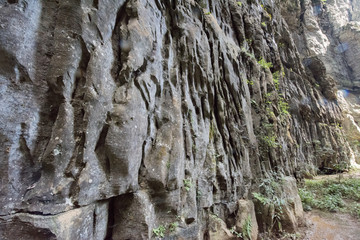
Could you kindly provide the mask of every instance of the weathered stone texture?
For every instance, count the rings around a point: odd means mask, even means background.
[[[333,80],[327,75],[329,67],[315,64],[318,58],[307,56],[307,62],[301,58],[297,49],[305,49],[306,45],[299,43],[301,34],[294,34],[302,6],[296,1],[286,9],[282,1],[267,1],[249,0],[238,3],[232,0],[217,1],[101,0],[26,0],[10,1],[0,0],[0,89],[1,93],[0,136],[1,149],[0,162],[1,179],[0,192],[0,238],[9,239],[13,236],[22,240],[29,234],[35,239],[147,239],[155,237],[153,230],[162,225],[166,227],[165,236],[169,239],[230,239],[235,236],[228,231],[242,219],[238,201],[251,201],[251,193],[269,172],[276,172],[280,175],[302,177],[302,170],[314,167],[327,167],[342,161],[349,161],[350,153],[342,132],[336,125],[342,121],[341,110],[337,104]],[[297,198],[287,217],[292,221],[291,231],[296,228],[299,207]],[[309,33],[309,44],[326,48],[326,41],[310,40],[319,33]],[[311,21],[305,24],[308,29],[318,28],[318,23]],[[210,217],[214,214],[223,220],[217,222]],[[170,230],[171,223],[177,223],[176,229]]]
[[[306,0],[304,1],[288,1],[282,8],[284,15],[292,30],[292,35],[296,41],[305,66],[313,68],[315,79],[325,96],[328,96],[327,91],[335,98],[335,91],[331,90],[336,82],[341,95],[339,103],[345,114],[343,120],[344,130],[353,152],[352,162],[354,163],[355,159],[359,159],[358,142],[360,138],[355,136],[358,128],[358,116],[357,112],[359,100],[358,95],[360,72],[359,62],[360,56],[360,22],[359,13],[360,1],[356,0],[339,0],[335,1],[331,0],[325,2],[314,0]],[[290,8],[297,11],[295,15],[289,14],[286,10]],[[341,127],[341,123],[337,126]]]

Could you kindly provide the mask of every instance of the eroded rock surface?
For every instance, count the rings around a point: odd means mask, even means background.
[[[340,91],[340,99],[339,103],[344,112],[344,119],[343,123],[346,136],[354,153],[352,158],[353,162],[358,161],[359,157],[358,144],[360,138],[356,136],[359,121],[357,110],[359,107],[359,90],[360,69],[359,65],[360,53],[360,13],[359,9],[360,5],[360,1],[356,0],[330,0],[326,1],[310,0],[303,1],[288,1],[282,7],[282,11],[291,29],[304,63],[305,67],[314,69],[314,65],[318,67],[322,66],[320,71],[316,71],[318,77],[314,77],[318,86],[327,97],[328,92],[334,96],[333,88],[335,83]],[[290,8],[295,14],[288,14]]]
[[[299,1],[244,0],[239,2],[228,0],[223,1],[93,0],[60,1],[0,0],[0,89],[1,93],[0,140],[2,153],[0,157],[1,184],[0,189],[0,238],[9,239],[13,236],[20,239],[31,236],[36,239],[146,239],[164,236],[169,239],[229,239],[237,237],[228,230],[235,226],[240,230],[241,216],[239,201],[251,201],[260,181],[273,172],[284,176],[301,178],[304,169],[331,166],[341,161],[349,162],[351,152],[339,125],[343,118],[336,98],[334,78],[321,57],[317,56],[330,44],[323,33],[310,32],[320,25],[315,21],[306,23],[308,42],[312,44],[313,54],[304,58],[298,53],[309,47],[299,41],[301,35],[294,24],[305,16]],[[298,210],[296,198],[295,209],[289,209],[288,218],[296,219]],[[349,38],[356,34],[351,29],[342,37]],[[289,230],[296,229],[296,220]],[[214,229],[221,229],[219,235]]]

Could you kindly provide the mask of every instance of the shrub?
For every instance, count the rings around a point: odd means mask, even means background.
[[[311,208],[316,208],[329,211],[338,211],[349,212],[354,214],[360,218],[360,206],[358,209],[360,198],[360,179],[346,179],[346,180],[339,182],[335,180],[305,180],[305,187],[299,189],[299,194],[302,201],[304,210],[311,210]],[[345,203],[344,199],[348,200]]]
[[[273,67],[273,64],[271,62],[267,62],[262,58],[260,58],[260,60],[258,62],[259,65],[264,68],[269,68]]]
[[[245,221],[242,227],[242,233],[241,233],[244,239],[251,239],[252,227],[252,222],[250,214]]]
[[[271,217],[272,223],[269,227],[268,232],[269,230],[270,233],[277,222],[278,228],[281,232],[282,230],[282,226],[280,221],[283,213],[283,207],[285,204],[285,200],[281,195],[281,189],[280,184],[281,178],[275,175],[274,175],[269,178],[263,179],[263,180],[259,186],[260,188],[260,193],[256,192],[253,193],[253,197],[261,203],[262,205],[267,206],[271,206],[274,210]]]

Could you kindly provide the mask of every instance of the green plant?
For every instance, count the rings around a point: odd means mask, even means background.
[[[255,55],[252,53],[246,52],[245,54],[252,59],[255,59]]]
[[[254,54],[249,52],[245,47],[242,47],[241,50],[243,52],[249,57],[252,59],[255,59],[255,55]]]
[[[264,68],[269,68],[273,67],[273,64],[271,62],[267,62],[262,58],[260,58],[260,60],[258,62],[259,65]]]
[[[279,90],[279,76],[278,71],[274,73],[273,74],[273,80],[276,90]]]
[[[267,107],[266,109],[266,113],[269,118],[276,118],[275,114],[270,107]],[[265,102],[268,104],[269,104],[273,103],[270,101]]]
[[[278,144],[276,140],[277,140],[276,136],[274,135],[270,136],[265,136],[262,138],[266,145],[270,147],[270,148],[274,148],[278,147],[279,144]]]
[[[338,163],[337,163],[333,165],[333,167],[337,173],[339,173],[349,170],[350,166],[348,162],[343,161]]]
[[[252,39],[251,39],[246,39],[246,41],[250,46],[253,41]]]
[[[251,80],[247,80],[249,79],[246,80],[248,85],[253,85],[255,83]]]
[[[280,239],[283,240],[295,240],[302,239],[301,236],[301,234],[297,232],[295,233],[289,233],[285,232],[281,237]]]
[[[238,6],[242,7],[240,6],[242,6],[242,2],[239,1],[237,2]]]
[[[354,203],[356,204],[352,204],[350,207],[350,210],[355,216],[356,217],[360,219],[360,204],[358,203]]]
[[[303,209],[306,211],[310,211],[312,210],[312,206],[315,206],[315,200],[314,195],[313,193],[309,191],[304,188],[299,188],[299,195],[301,199],[303,205]]]
[[[325,209],[332,212],[336,211],[344,205],[341,195],[335,194],[337,195],[328,194],[330,195],[324,195],[322,199],[316,202],[316,207],[320,209]]]
[[[359,205],[360,199],[360,179],[346,179],[340,182],[335,179],[330,180],[305,180],[305,184],[304,188],[299,188],[299,194],[303,204],[304,210],[311,210],[311,208],[316,208],[329,211],[336,211],[349,212],[354,214],[360,217],[356,212],[360,209],[355,207]]]
[[[265,8],[263,4],[261,4],[261,8],[262,8],[265,14],[265,16],[266,14],[271,21],[272,19],[272,15],[269,13],[267,8]]]
[[[211,12],[206,12],[205,15],[211,15]]]
[[[289,108],[288,103],[284,101],[284,98],[280,97],[278,101],[278,106],[280,110],[280,114],[283,115],[289,115],[289,111],[288,113]]]
[[[161,224],[158,228],[154,228],[153,230],[153,234],[154,233],[156,237],[160,237],[163,238],[165,234],[166,228],[162,225]]]
[[[170,224],[169,227],[169,231],[171,232],[175,232],[178,226],[178,223],[176,222],[174,222]]]
[[[192,179],[184,179],[183,181],[185,190],[188,191],[189,191],[192,186],[193,186],[191,180]]]
[[[222,219],[218,216],[215,214],[210,212],[209,216],[213,219],[218,221],[222,221]]]
[[[265,22],[262,22],[261,25],[265,27],[267,26]]]
[[[202,193],[199,189],[196,193],[196,197],[197,199],[201,198],[203,194]]]
[[[270,123],[263,123],[263,125],[265,129],[270,131],[273,130],[274,126],[274,124]]]
[[[251,238],[252,228],[252,220],[250,215],[248,215],[248,216],[244,223],[242,227],[242,235],[244,239],[251,239],[249,240],[253,239]]]
[[[270,93],[266,93],[265,96],[265,100],[267,100],[271,98],[272,94],[271,91]]]
[[[210,140],[214,139],[215,133],[215,127],[212,121],[211,121],[209,129],[209,138]]]
[[[267,197],[260,193],[256,192],[252,193],[253,197],[259,201],[262,205],[266,205],[270,203],[271,201],[271,199]]]
[[[335,127],[337,129],[342,129],[341,125],[339,125],[341,124],[337,122],[335,123],[330,124]]]
[[[272,223],[269,227],[268,231],[271,232],[276,223],[280,232],[282,231],[281,218],[283,211],[283,206],[285,205],[285,201],[281,194],[281,190],[280,183],[283,179],[278,176],[274,172],[269,178],[263,179],[259,187],[261,192],[253,193],[254,198],[258,200],[262,205],[267,206],[271,209],[272,207],[273,211],[271,217]]]
[[[322,127],[328,127],[328,124],[324,123],[319,123],[319,126]]]
[[[284,77],[285,75],[285,73],[283,69],[282,68],[281,75],[279,71],[274,72],[272,75],[274,84],[276,89],[279,90],[280,77]]]
[[[241,233],[240,233],[235,230],[235,226],[234,226],[230,229],[230,233],[234,235],[238,238],[243,238]]]

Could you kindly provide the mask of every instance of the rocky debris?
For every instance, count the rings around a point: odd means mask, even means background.
[[[35,239],[144,239],[165,237],[171,239],[234,238],[231,227],[241,230],[245,212],[251,213],[252,237],[256,237],[256,224],[262,221],[259,216],[254,220],[251,202],[253,189],[257,188],[258,180],[273,172],[287,176],[301,177],[301,170],[332,166],[341,161],[349,162],[350,151],[341,130],[336,125],[342,121],[341,111],[333,91],[333,83],[327,85],[332,72],[320,56],[306,66],[299,52],[311,45],[314,54],[325,51],[328,43],[314,18],[306,19],[308,45],[299,43],[301,34],[295,25],[309,15],[311,2],[257,0],[239,1],[159,1],[155,0],[89,1],[32,1],[28,0],[10,1],[0,0],[0,89],[1,93],[0,138],[2,153],[0,157],[1,184],[0,189],[0,235],[4,240],[14,236],[20,239],[33,235]],[[283,224],[294,230],[301,215],[295,192],[290,192]],[[289,181],[295,189],[295,180]],[[210,218],[215,213],[217,220]],[[325,65],[318,64],[319,58]]]

